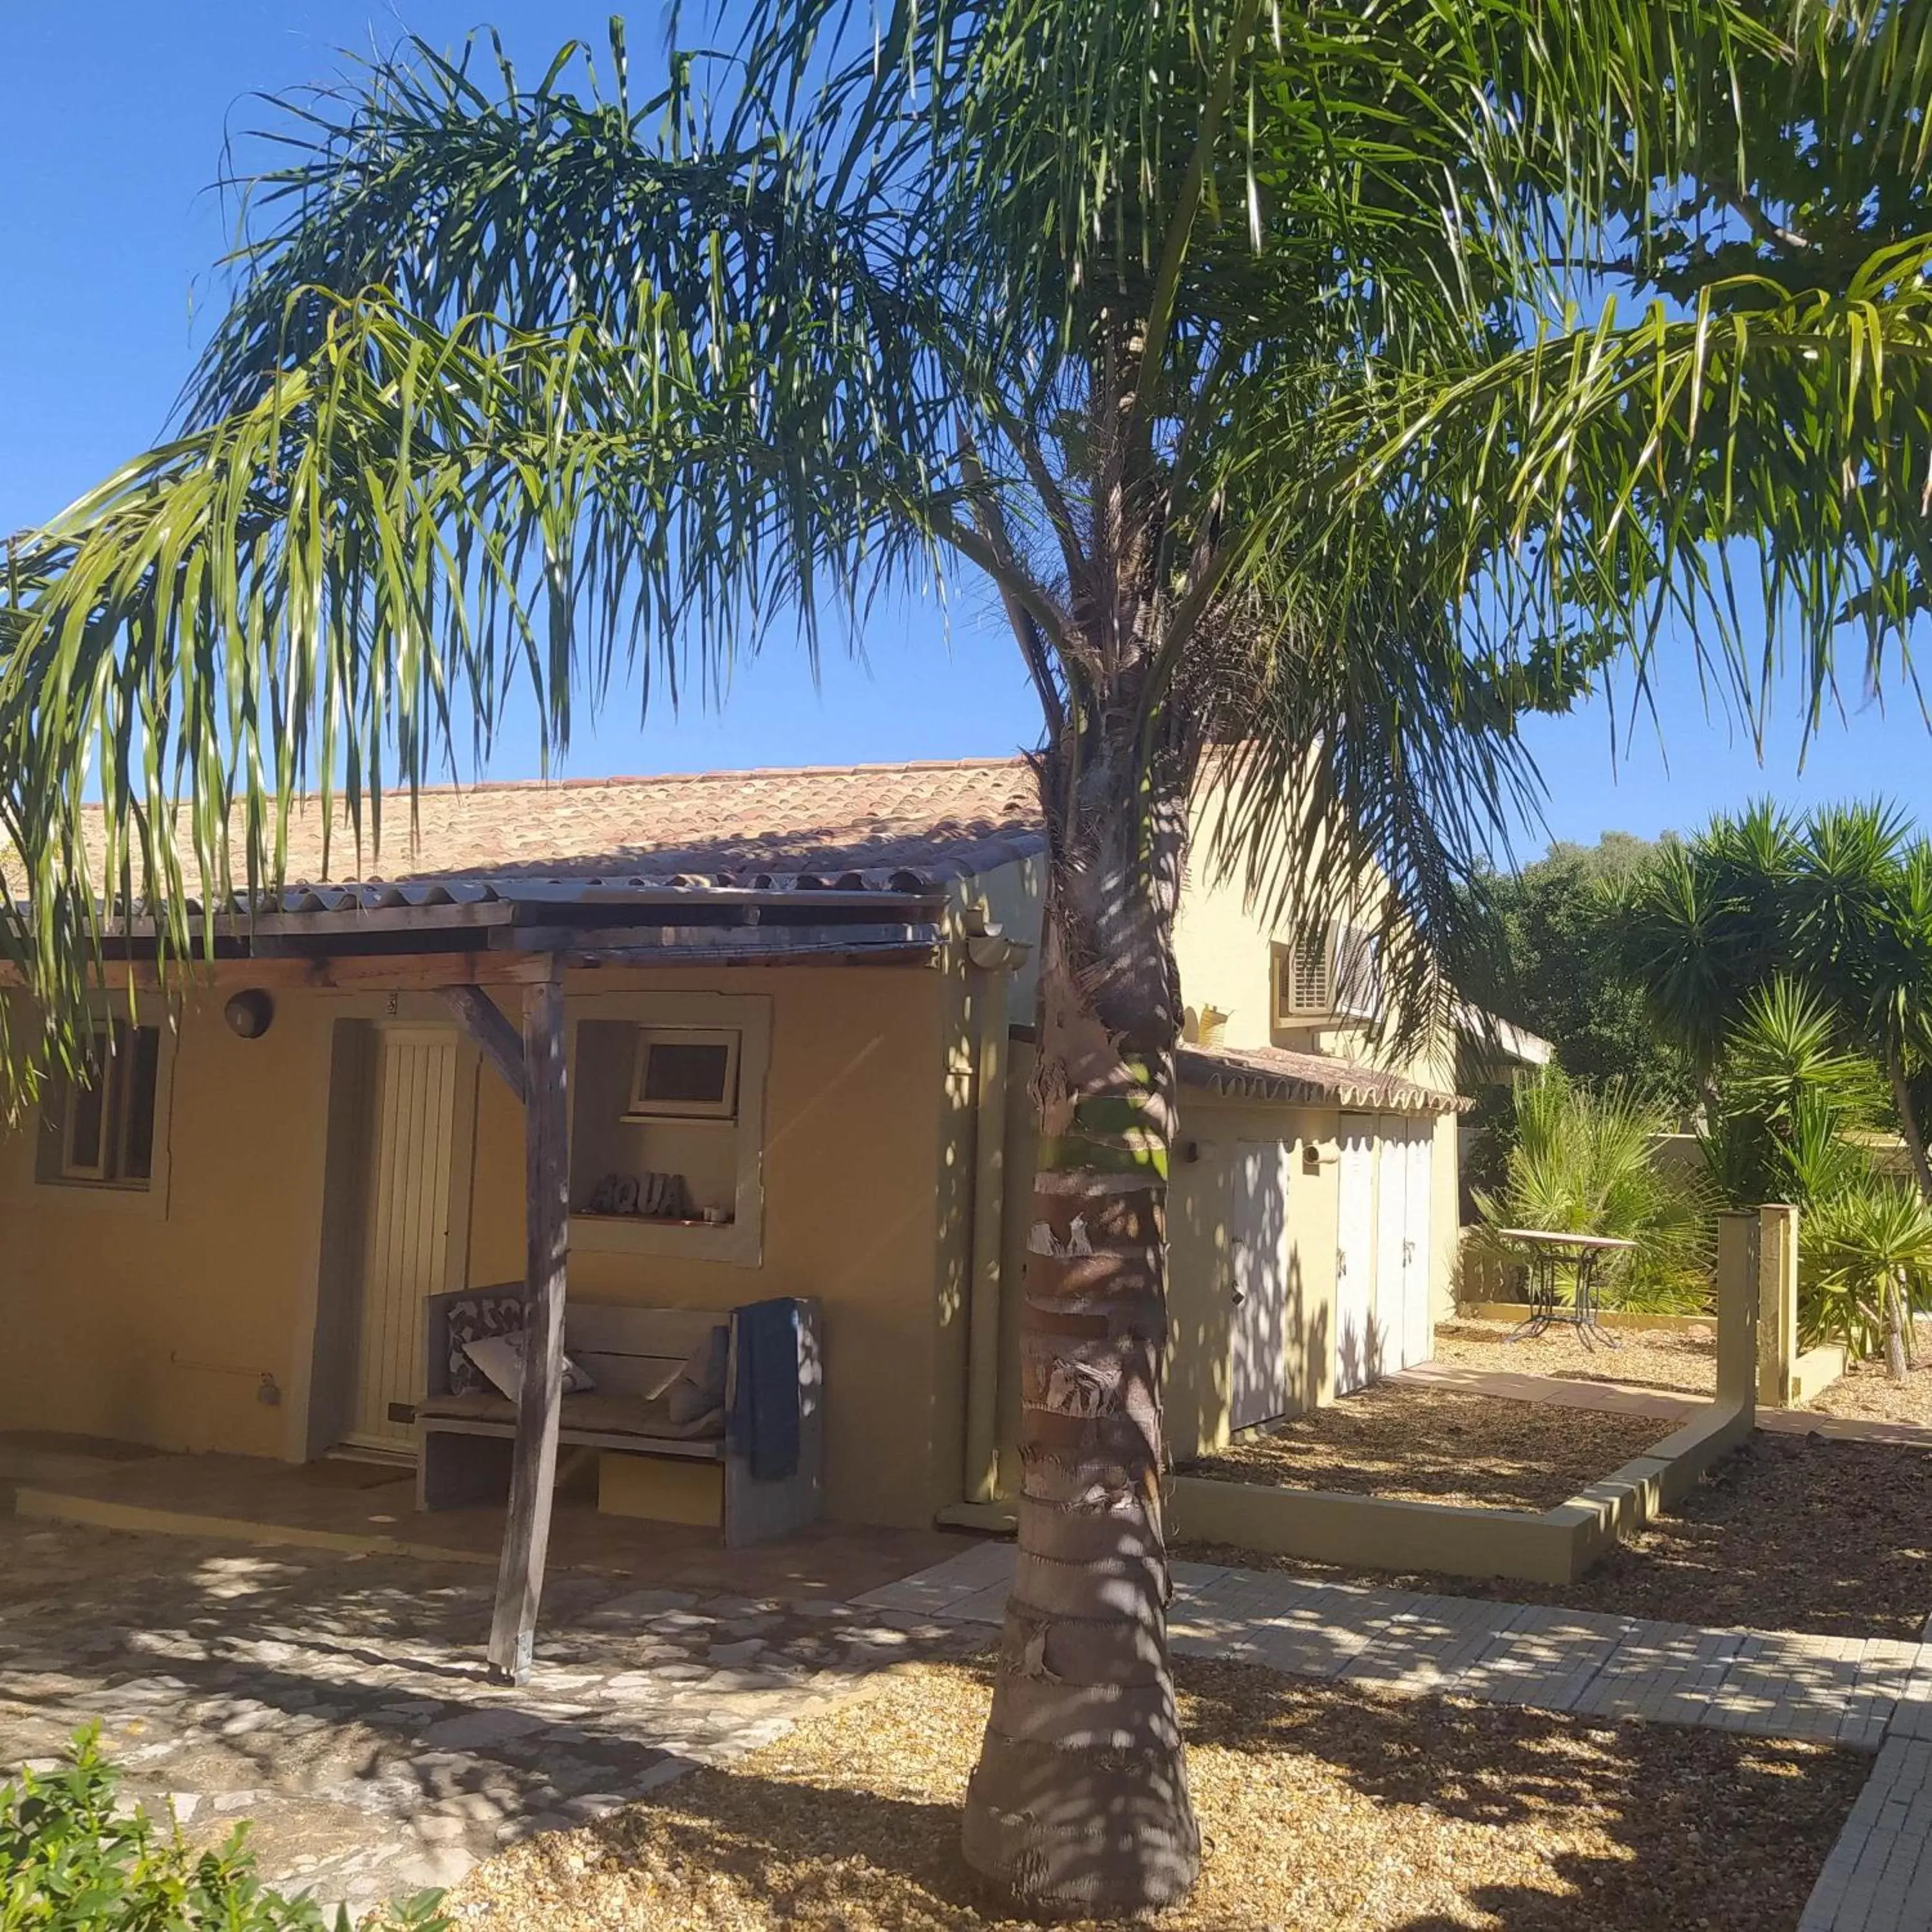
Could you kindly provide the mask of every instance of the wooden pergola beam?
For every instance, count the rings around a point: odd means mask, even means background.
[[[440,987],[440,995],[450,1008],[462,1033],[476,1045],[520,1103],[527,1103],[527,1082],[524,1044],[518,1031],[482,986],[468,983]]]
[[[289,955],[177,962],[163,976],[152,960],[106,959],[101,965],[100,984],[110,991],[131,983],[139,991],[316,990],[344,992],[438,991],[452,984],[526,985],[548,980],[556,970],[550,957],[478,950],[424,953],[339,953],[308,957]],[[27,978],[13,962],[0,961],[0,989],[26,988]]]
[[[554,976],[524,988],[522,1062],[525,1076],[526,1268],[525,1343],[508,1504],[488,1659],[493,1679],[520,1684],[529,1675],[547,1556],[561,1408],[568,1228],[568,1124],[564,1006],[561,981]]]

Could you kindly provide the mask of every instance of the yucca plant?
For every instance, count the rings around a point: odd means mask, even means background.
[[[1620,1259],[1606,1283],[1606,1301],[1656,1311],[1696,1312],[1708,1306],[1716,1200],[1700,1178],[1660,1164],[1655,1144],[1668,1125],[1666,1114],[1616,1084],[1593,1090],[1552,1066],[1518,1079],[1514,1089],[1514,1137],[1501,1187],[1474,1196],[1492,1250],[1504,1256],[1511,1252],[1493,1232],[1510,1226],[1605,1235],[1634,1242],[1634,1250]]]
[[[1912,1084],[1932,1064],[1932,844],[1912,837],[1910,821],[1897,808],[1876,802],[1822,807],[1799,824],[1768,803],[1716,822],[1684,845],[1666,848],[1630,880],[1623,908],[1628,962],[1664,1036],[1691,1054],[1701,1072],[1708,1124],[1723,1138],[1717,1115],[1736,1098],[1720,1095],[1717,1071],[1738,1029],[1760,1028],[1752,1003],[1774,993],[1789,1006],[1802,997],[1812,1054],[1834,1052],[1876,1070],[1886,1097],[1861,1112],[1878,1121],[1888,1106],[1898,1126],[1922,1193],[1932,1202],[1932,1174]]]
[[[1801,1335],[1808,1346],[1828,1339],[1845,1342],[1854,1354],[1868,1354],[1882,1344],[1891,1379],[1905,1382],[1913,1360],[1913,1312],[1932,1306],[1932,1208],[1912,1189],[1875,1180],[1846,1189],[1818,1204],[1804,1219],[1801,1244]]]
[[[1880,1178],[1863,1134],[1884,1117],[1888,1082],[1872,1058],[1844,1045],[1840,1019],[1821,995],[1781,977],[1752,995],[1728,1038],[1718,1070],[1723,1105],[1705,1132],[1705,1150],[1714,1184],[1734,1207],[1781,1200],[1801,1207],[1799,1327],[1806,1346],[1834,1340],[1857,1359],[1883,1346],[1894,1377],[1904,1376],[1911,1352],[1911,1309],[1925,1300],[1932,1250],[1932,1209],[1922,1196]]]
[[[1884,1079],[1870,1058],[1844,1046],[1838,1016],[1821,995],[1781,976],[1749,997],[1729,1035],[1717,1072],[1720,1097],[1701,1131],[1701,1142],[1713,1184],[1732,1208],[1747,1210],[1774,1200],[1810,1208],[1868,1181],[1873,1174],[1870,1156],[1854,1136],[1882,1118],[1885,1101]]]
[[[526,681],[554,748],[627,670],[652,694],[712,688],[790,612],[811,647],[882,594],[970,572],[994,592],[1040,710],[1036,761],[1048,838],[1036,1076],[1041,1155],[1022,1316],[1018,1581],[964,1839],[973,1864],[1046,1910],[1131,1915],[1184,1894],[1199,1856],[1167,1661],[1160,1496],[1168,1175],[1181,1012],[1173,931],[1198,781],[1210,759],[1228,808],[1196,857],[1306,916],[1376,874],[1394,1014],[1412,1032],[1444,1010],[1462,876],[1534,790],[1516,731],[1526,710],[1567,706],[1612,659],[1642,667],[1671,638],[1754,710],[1767,652],[1795,648],[1822,700],[1844,640],[1880,671],[1925,598],[1923,482],[1932,460],[1931,0],[946,0],[856,9],[843,0],[760,0],[640,88],[619,33],[600,76],[569,46],[530,86],[482,44],[454,61],[420,47],[304,101],[274,130],[286,160],[250,184],[238,286],[193,386],[182,430],[14,547],[0,598],[0,824],[17,856],[0,940],[32,983],[44,1052],[77,1059],[106,895],[150,903],[165,963],[193,951],[191,910],[278,878],[295,794],[313,784],[373,840],[384,794],[440,773]],[[1766,631],[1737,624],[1738,571],[1757,574]]]

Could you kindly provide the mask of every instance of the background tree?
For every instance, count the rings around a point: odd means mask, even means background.
[[[1608,832],[1592,845],[1552,842],[1544,856],[1513,872],[1480,872],[1469,890],[1473,920],[1485,939],[1462,972],[1462,990],[1477,1006],[1527,1028],[1552,1043],[1556,1064],[1573,1082],[1606,1094],[1612,1088],[1652,1115],[1660,1132],[1680,1124],[1696,1100],[1692,1063],[1674,1040],[1659,1035],[1645,992],[1624,960],[1622,904],[1630,877],[1657,857],[1658,847],[1624,832]],[[1465,1090],[1476,1094],[1462,1178],[1475,1212],[1475,1192],[1503,1190],[1518,1133],[1519,1109],[1513,1084],[1500,1078],[1479,1040],[1466,1049]]]
[[[1834,1051],[1866,1057],[1880,1075],[1922,1192],[1932,1202],[1932,1174],[1920,1122],[1922,1084],[1932,1060],[1932,844],[1914,836],[1903,814],[1881,803],[1827,807],[1798,822],[1767,802],[1735,818],[1720,818],[1696,838],[1661,854],[1631,874],[1619,916],[1629,962],[1658,1028],[1691,1057],[1703,1084],[1707,1112],[1716,1115],[1730,1105],[1718,1075],[1739,1027],[1762,1021],[1766,996],[1789,981],[1804,988],[1806,1013],[1827,1030]]]
[[[1478,879],[1475,892],[1495,933],[1493,952],[1482,963],[1480,979],[1466,973],[1463,990],[1485,1006],[1550,1040],[1568,1075],[1594,1085],[1620,1081],[1634,1096],[1674,1112],[1695,1100],[1688,1060],[1674,1042],[1660,1040],[1641,986],[1622,956],[1622,886],[1658,854],[1656,844],[1626,833],[1606,831],[1594,845],[1552,842],[1544,856],[1511,873],[1492,872]]]
[[[384,792],[436,769],[525,677],[560,748],[573,707],[633,666],[648,692],[716,675],[790,608],[815,648],[819,617],[965,562],[994,585],[1041,705],[1038,770],[1049,842],[1038,1044],[1041,1157],[1023,1306],[1021,1551],[991,1722],[966,1810],[968,1857],[1034,1904],[1103,1915],[1160,1904],[1190,1886],[1198,1856],[1167,1664],[1160,1498],[1167,1166],[1180,1012],[1172,938],[1194,786],[1210,751],[1226,807],[1204,853],[1272,901],[1344,898],[1372,866],[1390,884],[1383,950],[1401,1031],[1427,1023],[1460,927],[1455,885],[1528,783],[1513,730],[1524,707],[1567,704],[1602,663],[1685,635],[1748,706],[1763,668],[1732,622],[1732,573],[1758,570],[1771,652],[1797,648],[1824,692],[1848,621],[1875,673],[1916,608],[1932,394],[1928,250],[1865,218],[1850,178],[1862,164],[1924,180],[1929,0],[1796,1],[1786,20],[1737,0],[1397,0],[1279,9],[1251,0],[986,0],[854,16],[841,0],[767,0],[727,56],[673,56],[668,87],[635,100],[620,39],[600,90],[566,50],[537,84],[417,50],[283,124],[295,158],[250,185],[254,236],[174,441],[138,460],[16,550],[0,628],[0,796],[29,910],[8,944],[28,970],[56,1056],[76,1054],[102,892],[158,907],[164,950],[190,950],[187,907],[280,875],[291,797],[312,782],[374,838]],[[1784,243],[1790,142],[1839,134],[1850,102],[1876,142],[1832,162],[1850,240],[1816,278]],[[106,808],[100,861],[80,836],[88,776]],[[1651,299],[1680,273],[1696,285],[1678,308]]]

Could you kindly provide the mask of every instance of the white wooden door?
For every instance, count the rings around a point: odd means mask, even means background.
[[[1407,1195],[1409,1172],[1408,1122],[1403,1117],[1383,1115],[1378,1120],[1376,1163],[1376,1258],[1373,1322],[1378,1373],[1385,1374],[1406,1366],[1405,1346],[1408,1330],[1406,1252],[1408,1240]]]
[[[1382,1372],[1382,1351],[1374,1319],[1375,1195],[1375,1118],[1345,1114],[1340,1118],[1334,1391],[1338,1394],[1350,1393],[1372,1381]]]
[[[1240,1142],[1236,1150],[1230,1238],[1233,1267],[1231,1291],[1228,1426],[1237,1430],[1280,1416],[1288,1407],[1286,1327],[1289,1271],[1288,1207],[1292,1148],[1284,1142]]]
[[[444,1290],[449,1256],[459,1047],[452,1030],[394,1027],[379,1030],[375,1050],[364,1246],[361,1268],[347,1442],[368,1448],[408,1449],[414,1442],[409,1413],[422,1395],[422,1301],[428,1294]]]
[[[1402,1353],[1403,1366],[1412,1366],[1432,1359],[1434,1352],[1434,1324],[1431,1294],[1433,1124],[1426,1118],[1409,1123],[1406,1196],[1405,1259],[1406,1280],[1404,1304],[1406,1318]]]

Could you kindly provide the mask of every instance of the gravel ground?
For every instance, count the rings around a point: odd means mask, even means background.
[[[1187,1662],[1180,1670],[1193,1790],[1205,1839],[1202,1881],[1189,1904],[1154,1922],[1180,1932],[1509,1928],[1509,1932],[1789,1932],[1870,1764],[1856,1754],[1653,1724],[1604,1724],[1546,1713],[1299,1682],[1250,1666]],[[596,1826],[533,1839],[484,1863],[447,1901],[456,1922],[537,1932],[745,1932],[794,1925],[843,1932],[965,1932],[1022,1924],[992,1906],[957,1855],[957,1816],[990,1700],[986,1667],[926,1664],[896,1671],[728,1771],[700,1771]]]
[[[1378,1497],[1530,1510],[1551,1508],[1647,1450],[1673,1426],[1654,1420],[1391,1382],[1354,1394],[1263,1433],[1251,1434],[1192,1466],[1187,1472],[1222,1480],[1372,1494]]]
[[[1811,1412],[1839,1417],[1874,1420],[1932,1427],[1932,1321],[1921,1318],[1914,1324],[1917,1365],[1903,1387],[1891,1383],[1882,1358],[1858,1364],[1805,1407]]]
[[[1760,1433],[1717,1466],[1678,1508],[1604,1558],[1582,1580],[1566,1586],[1421,1574],[1401,1576],[1403,1587],[1500,1600],[1536,1603],[1698,1624],[1918,1640],[1932,1610],[1932,1450]],[[1388,1585],[1388,1573],[1342,1570],[1217,1545],[1178,1546],[1177,1556]]]
[[[1569,1379],[1624,1383],[1700,1396],[1712,1394],[1715,1388],[1715,1329],[1702,1333],[1620,1329],[1614,1332],[1621,1346],[1591,1348],[1572,1328],[1551,1328],[1540,1336],[1510,1344],[1504,1339],[1514,1331],[1508,1323],[1457,1318],[1438,1325],[1435,1360],[1490,1372],[1550,1376]]]

